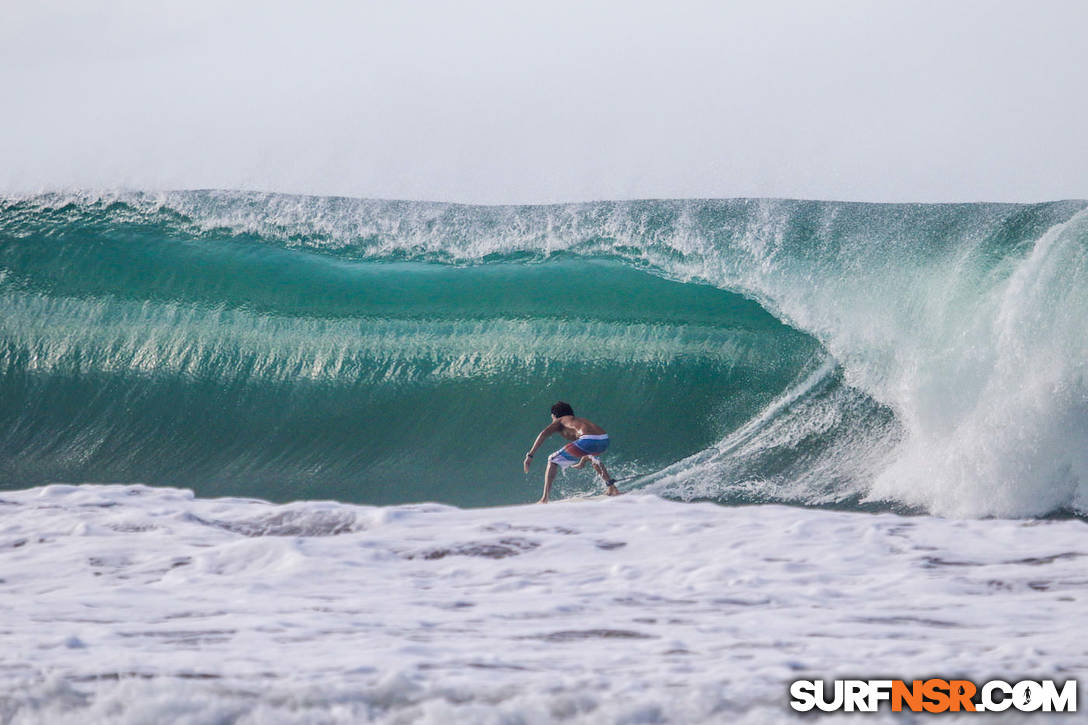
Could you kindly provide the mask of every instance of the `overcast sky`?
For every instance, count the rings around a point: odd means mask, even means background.
[[[768,2],[564,2],[555,0],[476,2],[203,2],[3,0],[0,51],[0,192],[66,188],[242,188],[302,193],[494,203],[634,198],[762,196],[879,201],[1025,201],[1088,197],[1088,2],[1047,0],[1024,2]]]

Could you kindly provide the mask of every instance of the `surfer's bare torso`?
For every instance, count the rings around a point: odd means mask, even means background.
[[[557,433],[567,440],[574,441],[583,436],[588,435],[605,435],[606,431],[599,426],[588,420],[571,415],[556,418],[548,428],[554,428],[552,432]]]

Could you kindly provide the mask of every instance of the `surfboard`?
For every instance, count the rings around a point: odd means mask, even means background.
[[[594,501],[614,498],[617,496],[610,496],[606,494],[579,494],[561,499],[557,499],[553,502],[579,502]],[[622,491],[621,493],[617,495],[623,495]]]

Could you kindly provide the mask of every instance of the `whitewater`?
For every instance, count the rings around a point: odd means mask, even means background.
[[[768,722],[789,719],[788,682],[839,677],[1084,679],[1088,650],[1074,634],[1086,623],[1085,520],[1088,498],[1088,203],[895,205],[757,199],[645,201],[492,207],[217,191],[41,194],[0,199],[0,673],[3,722]],[[611,501],[577,501],[601,486],[585,471],[559,476],[557,505],[523,506],[540,496],[542,470],[522,475],[520,460],[558,398],[606,428],[614,441],[606,461],[626,495]]]

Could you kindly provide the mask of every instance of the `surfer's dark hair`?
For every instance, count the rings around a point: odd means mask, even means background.
[[[572,408],[567,402],[560,401],[551,406],[551,414],[557,418],[569,415],[573,416],[574,412]]]

